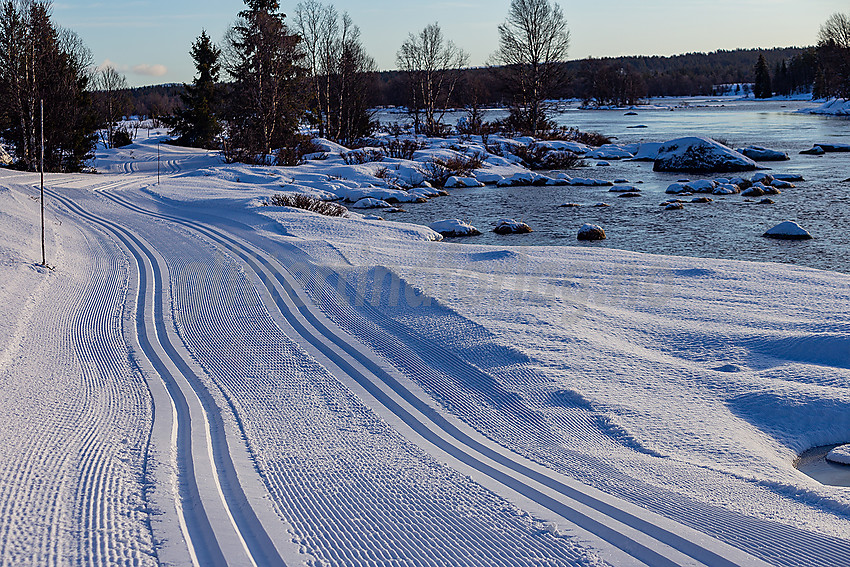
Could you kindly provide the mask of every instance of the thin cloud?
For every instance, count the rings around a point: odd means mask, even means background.
[[[145,76],[160,77],[166,75],[169,69],[165,65],[157,64],[140,64],[131,68],[134,74]]]

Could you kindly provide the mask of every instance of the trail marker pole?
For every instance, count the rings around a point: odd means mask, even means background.
[[[40,154],[40,179],[41,201],[41,233],[42,255],[42,266],[46,267],[45,228],[45,222],[44,187],[44,105],[43,98],[40,102],[40,135],[41,139]]]
[[[157,185],[161,184],[160,183],[160,146],[161,142],[157,140]]]

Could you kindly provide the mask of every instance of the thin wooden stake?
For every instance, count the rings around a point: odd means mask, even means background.
[[[45,235],[45,222],[44,187],[44,105],[43,98],[40,102],[40,119],[41,123],[40,128],[41,133],[40,162],[40,177],[41,181],[40,185],[41,189],[41,232],[42,254],[42,266],[47,267],[46,258]]]

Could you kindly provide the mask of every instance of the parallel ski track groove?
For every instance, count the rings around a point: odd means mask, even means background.
[[[220,483],[239,532],[252,557],[251,562],[258,565],[285,565],[284,561],[277,553],[269,535],[264,530],[241,488],[226,443],[223,420],[219,412],[214,410],[215,401],[168,338],[162,306],[163,275],[156,257],[143,241],[130,231],[116,224],[88,212],[65,197],[48,190],[51,196],[82,217],[112,234],[131,252],[138,266],[140,294],[136,317],[138,339],[146,356],[163,379],[177,409],[178,421],[178,457],[180,464],[180,487],[185,493],[185,502],[196,503],[201,502],[191,454],[191,424],[187,423],[189,412],[188,403],[176,380],[150,341],[149,336],[152,332],[172,363],[193,387],[210,421],[210,435],[220,435],[219,441],[225,445],[225,451],[216,443],[212,443],[216,472],[221,478]],[[226,565],[225,556],[216,539],[209,521],[203,510],[184,506],[183,511],[193,548],[198,555],[200,565]],[[148,301],[153,303],[154,329],[145,328]],[[154,297],[147,297],[143,290],[147,289],[149,276],[153,278]],[[112,188],[122,183],[103,185]]]
[[[655,566],[678,565],[670,559],[634,540],[623,545],[625,537],[610,527],[533,488],[518,483],[516,479],[492,467],[426,428],[416,428],[419,420],[382,391],[357,365],[361,366],[387,385],[420,413],[459,443],[513,471],[649,536],[661,543],[707,565],[720,567],[738,565],[733,561],[661,527],[574,489],[512,460],[482,444],[457,428],[400,383],[385,369],[350,345],[340,334],[318,318],[283,274],[283,269],[276,269],[264,255],[233,236],[203,224],[179,217],[153,212],[132,204],[113,194],[100,194],[119,205],[142,214],[179,224],[215,241],[237,256],[255,272],[274,299],[286,319],[301,336],[351,376],[383,405],[433,444],[461,461],[579,525],[647,564]],[[292,309],[278,291],[275,282],[283,289],[297,311]]]

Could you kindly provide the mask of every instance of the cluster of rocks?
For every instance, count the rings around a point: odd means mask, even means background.
[[[815,145],[810,149],[801,151],[800,153],[806,155],[822,155],[826,153],[841,153],[850,152],[850,144],[836,144],[820,143]]]
[[[704,179],[694,181],[682,180],[668,186],[666,193],[677,195],[689,195],[703,193],[718,195],[727,195],[740,194],[745,197],[761,197],[767,195],[776,195],[781,194],[781,190],[794,188],[792,181],[804,181],[802,176],[791,174],[769,174],[760,172],[755,174],[749,179],[741,177],[728,178]]]

